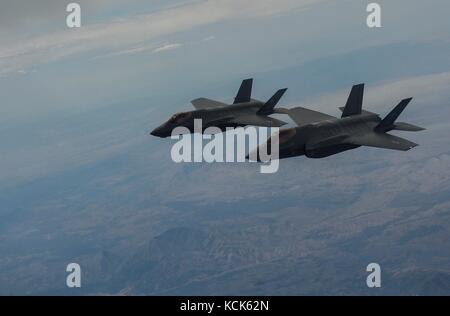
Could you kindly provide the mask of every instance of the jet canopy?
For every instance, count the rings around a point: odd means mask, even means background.
[[[183,120],[190,116],[192,114],[188,112],[182,112],[180,113],[174,114],[169,120],[170,123],[178,123]]]

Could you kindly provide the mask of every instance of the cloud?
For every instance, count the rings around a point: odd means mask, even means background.
[[[443,72],[393,80],[380,82],[374,85],[366,85],[364,97],[364,105],[367,110],[376,112],[378,111],[386,111],[391,109],[402,99],[409,97],[413,97],[413,102],[408,108],[415,108],[414,104],[420,104],[424,106],[435,101],[437,97],[449,96],[448,87],[450,84],[450,72]],[[304,100],[303,104],[308,104],[308,107],[317,109],[331,114],[331,112],[336,109],[337,101],[339,106],[343,106],[348,96],[351,86],[346,89],[324,95],[318,98]]]
[[[137,4],[140,0],[77,0],[72,1],[50,0],[37,0],[33,1],[21,0],[13,1],[2,1],[0,5],[1,6],[0,15],[0,32],[6,29],[10,30],[16,28],[23,30],[28,27],[33,26],[38,26],[44,22],[57,20],[65,22],[66,8],[70,2],[75,2],[79,4],[86,15],[92,15],[102,13],[106,8],[112,10],[119,10],[124,7],[128,7]]]
[[[171,44],[165,44],[153,50],[152,53],[159,53],[164,51],[173,50],[179,48],[183,46],[181,43],[175,43]]]
[[[209,36],[204,38],[200,41],[205,42],[207,42],[213,40],[217,39],[216,38],[215,36]]]
[[[99,59],[104,58],[121,56],[128,55],[137,54],[145,52],[147,52],[155,50],[156,45],[154,44],[150,44],[148,45],[144,45],[138,46],[131,48],[117,51],[103,55],[97,56],[92,59]]]
[[[0,48],[0,75],[37,65],[57,61],[78,54],[90,52],[97,50],[121,50],[126,51],[126,47],[161,37],[166,35],[189,30],[194,28],[211,24],[235,19],[264,17],[288,13],[294,10],[304,8],[318,1],[306,0],[227,0],[208,1],[198,0],[190,3],[146,14],[132,16],[111,20],[106,23],[99,23],[83,26],[77,29],[66,29],[62,31],[49,33],[24,40],[13,40]]]

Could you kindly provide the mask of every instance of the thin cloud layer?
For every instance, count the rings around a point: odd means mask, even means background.
[[[99,50],[124,49],[128,46],[147,41],[166,35],[185,31],[201,26],[233,19],[265,17],[287,13],[293,10],[302,9],[314,2],[310,0],[257,0],[218,0],[216,1],[196,1],[184,5],[136,16],[129,16],[106,23],[101,23],[85,25],[78,29],[68,29],[61,31],[49,33],[29,39],[10,43],[0,48],[0,75],[59,60],[77,54]]]
[[[153,50],[152,53],[158,53],[170,50],[173,50],[179,48],[183,46],[183,44],[179,43],[167,43]]]

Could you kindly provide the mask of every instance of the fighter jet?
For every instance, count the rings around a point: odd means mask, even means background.
[[[364,89],[364,84],[354,85],[345,106],[341,108],[342,114],[341,119],[326,114],[301,107],[297,107],[290,109],[278,109],[277,112],[283,112],[289,115],[298,127],[281,130],[279,134],[279,159],[304,155],[310,158],[321,158],[326,157],[362,146],[366,146],[404,151],[414,148],[418,145],[408,140],[386,133],[393,130],[408,131],[421,131],[425,129],[411,124],[395,121],[413,98],[404,99],[382,120],[379,115],[362,109]],[[259,150],[270,150],[272,137],[264,144],[259,146],[268,146],[260,149],[246,157],[255,157],[259,160]]]
[[[241,127],[249,125],[268,127],[280,127],[286,124],[286,122],[267,116],[274,113],[274,109],[277,104],[287,89],[280,89],[266,102],[262,102],[251,98],[253,79],[245,79],[242,83],[232,105],[205,98],[199,98],[192,101],[191,102],[195,109],[194,111],[184,112],[175,114],[166,122],[152,131],[151,135],[164,138],[171,136],[173,129],[177,127],[186,127],[192,134],[194,131],[194,119],[202,119],[202,133],[207,128],[212,126],[217,127],[222,131],[225,131],[227,127]]]

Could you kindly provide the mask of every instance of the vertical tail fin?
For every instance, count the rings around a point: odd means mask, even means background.
[[[391,130],[395,128],[395,122],[406,107],[410,102],[411,102],[412,98],[408,98],[401,101],[384,119],[376,126],[375,130],[378,132],[385,132]]]
[[[274,114],[274,109],[277,104],[287,90],[287,88],[283,89],[281,89],[276,92],[259,110],[257,113],[257,114],[264,115]]]
[[[246,79],[245,81],[244,79],[237,94],[234,101],[234,104],[241,103],[250,102],[251,98],[253,79]]]
[[[346,104],[343,110],[342,117],[346,117],[354,115],[358,115],[361,114],[363,102],[364,88],[364,84],[358,84],[360,85],[355,85],[353,86],[349,96]]]

